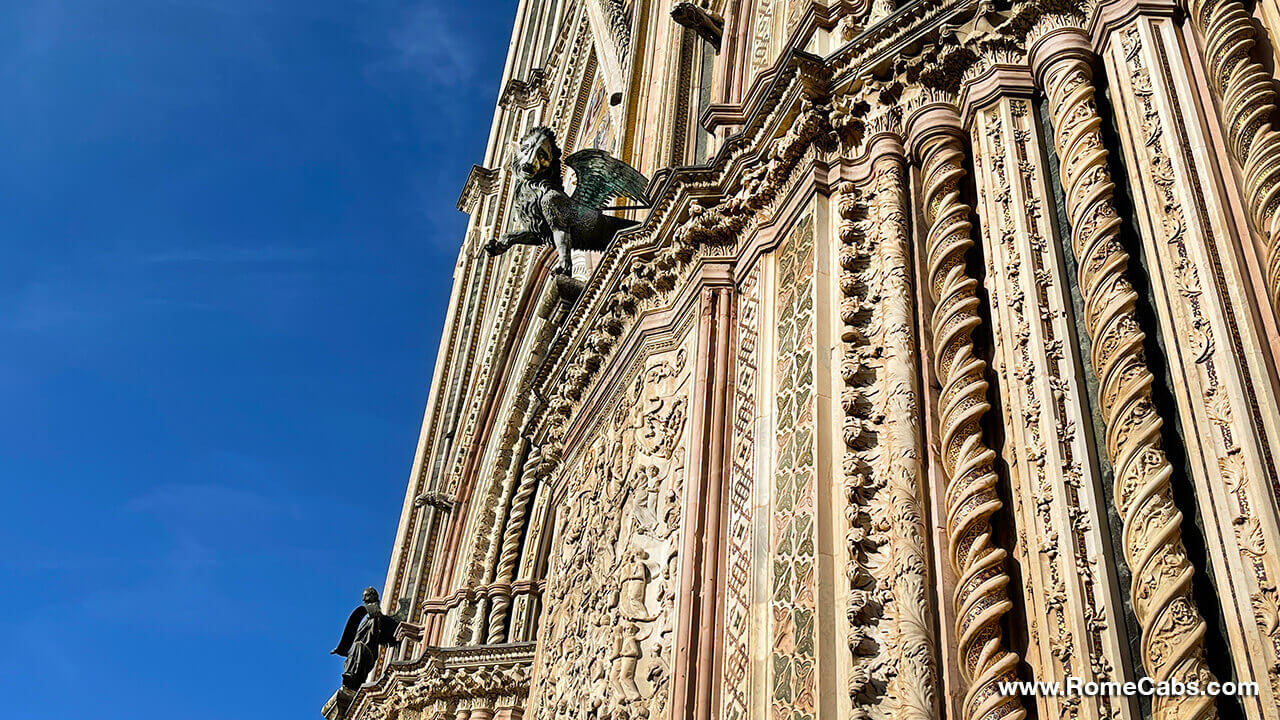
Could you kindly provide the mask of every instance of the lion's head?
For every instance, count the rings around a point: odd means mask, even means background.
[[[521,140],[516,153],[512,161],[512,165],[519,178],[527,182],[546,180],[560,181],[561,175],[561,151],[557,144],[553,131],[545,126],[538,126],[529,131]]]

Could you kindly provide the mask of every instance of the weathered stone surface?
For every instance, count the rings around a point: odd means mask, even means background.
[[[1239,0],[982,3],[853,0],[836,3],[696,0],[651,8],[614,0],[527,1],[521,8],[489,151],[467,179],[460,204],[469,214],[433,386],[385,586],[411,625],[358,691],[340,691],[323,710],[335,718],[815,719],[1058,718],[1206,720],[1219,714],[1280,720],[1280,417],[1276,310],[1280,148],[1270,74],[1275,0],[1263,0],[1256,23]],[[549,128],[566,154],[601,150],[653,179],[600,242],[482,252],[488,240],[522,229],[516,143],[537,125]],[[1256,681],[1256,698],[1002,696],[998,684],[1009,679],[1133,681]],[[591,178],[549,166],[535,168],[567,198]]]

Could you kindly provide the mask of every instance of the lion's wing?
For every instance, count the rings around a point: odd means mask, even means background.
[[[592,208],[601,208],[611,197],[622,196],[648,203],[645,191],[648,185],[648,179],[635,169],[602,150],[587,149],[578,151],[566,157],[564,162],[576,172],[577,185],[573,195],[574,201]]]

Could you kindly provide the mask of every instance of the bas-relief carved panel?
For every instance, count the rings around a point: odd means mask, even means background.
[[[659,718],[667,708],[670,690],[672,641],[677,621],[676,602],[689,425],[688,402],[693,346],[691,335],[677,347],[648,356],[602,416],[604,421],[563,466],[558,481],[566,486],[549,564],[543,623],[530,712],[533,718]]]
[[[726,720],[743,720],[749,716],[752,643],[752,590],[754,529],[757,507],[754,501],[759,495],[756,487],[758,400],[757,384],[759,356],[760,280],[761,271],[758,265],[742,283],[739,298],[739,314],[737,325],[736,387],[733,402],[733,428],[731,477],[729,483],[726,531],[727,535],[727,552],[724,606],[724,662],[722,678],[722,717]]]
[[[770,717],[797,720],[816,717],[817,705],[816,651],[817,549],[816,507],[817,497],[815,414],[814,228],[811,216],[801,220],[783,245],[778,255],[774,365],[776,429],[770,545],[773,551],[770,607],[771,653],[769,691]]]
[[[774,36],[776,31],[775,26],[775,7],[784,0],[756,0],[752,22],[752,35],[750,43],[750,70],[752,78],[767,67],[773,58]]]

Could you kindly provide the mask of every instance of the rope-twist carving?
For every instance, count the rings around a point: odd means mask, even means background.
[[[505,527],[501,553],[496,572],[496,584],[506,584],[512,581],[520,555],[520,543],[531,497],[536,490],[538,474],[544,470],[540,450],[534,447],[530,452],[525,461],[516,493],[512,501],[511,513]],[[500,593],[493,597],[488,619],[488,644],[498,644],[506,641],[507,614],[511,604],[510,593]]]
[[[1273,304],[1280,308],[1280,193],[1280,136],[1271,121],[1277,111],[1276,94],[1269,75],[1260,64],[1251,59],[1250,52],[1256,41],[1250,15],[1241,0],[1186,0],[1187,11],[1196,29],[1204,39],[1202,53],[1209,81],[1219,100],[1217,107],[1229,147],[1242,171],[1244,190],[1252,219],[1265,244],[1268,290]]]
[[[1143,353],[1143,337],[1134,312],[1137,296],[1127,276],[1128,256],[1119,239],[1120,219],[1114,205],[1113,186],[1107,166],[1107,153],[1099,129],[1103,122],[1096,109],[1089,65],[1076,55],[1054,59],[1044,74],[1075,253],[1079,263],[1079,283],[1084,305],[1084,323],[1092,345],[1091,362],[1099,381],[1101,413],[1106,427],[1106,449],[1115,473],[1114,499],[1123,520],[1123,550],[1133,576],[1131,595],[1133,610],[1142,628],[1141,649],[1145,671],[1157,682],[1172,678],[1205,682],[1212,679],[1204,659],[1205,624],[1191,596],[1193,568],[1186,555],[1180,536],[1181,515],[1173,502],[1170,481],[1172,469],[1162,447],[1162,421],[1152,401],[1153,378]],[[1213,701],[1209,696],[1188,695],[1153,698],[1154,717],[1200,720],[1217,717]]]
[[[972,333],[979,326],[977,281],[966,273],[965,255],[972,246],[969,206],[960,199],[958,185],[963,176],[963,150],[956,136],[940,133],[925,140],[920,150],[926,215],[928,280],[935,305],[932,318],[936,373],[942,387],[938,403],[943,468],[947,476],[946,507],[951,563],[958,576],[953,600],[962,674],[970,684],[962,705],[965,720],[980,718],[1008,718],[1018,720],[1026,716],[1019,697],[1000,693],[996,683],[1015,681],[1019,657],[1008,649],[1000,622],[1011,607],[1007,591],[1010,579],[1004,568],[1006,553],[993,542],[990,517],[1001,508],[993,465],[996,454],[984,443],[981,420],[990,407],[987,401],[986,363],[975,355]]]

